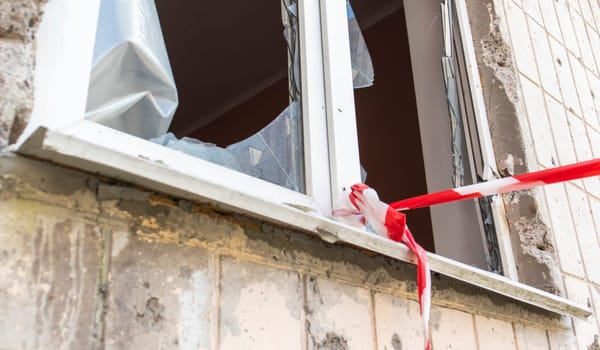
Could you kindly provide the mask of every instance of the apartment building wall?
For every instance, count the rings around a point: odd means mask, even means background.
[[[353,247],[326,243],[311,235],[232,213],[225,209],[174,198],[110,179],[20,156],[4,150],[0,158],[0,348],[13,349],[336,349],[420,349],[422,343],[413,266]],[[469,6],[499,168],[507,173],[544,168],[599,157],[600,7],[597,1],[497,0],[488,4],[470,0]],[[517,208],[509,217],[514,248],[549,266],[557,292],[591,307],[595,314],[586,320],[561,317],[434,273],[433,282],[432,336],[434,349],[600,349],[597,313],[600,308],[600,291],[596,264],[600,226],[600,184],[596,178],[504,197],[508,208]],[[32,84],[35,26],[40,14],[40,1],[5,1],[0,1],[0,107],[0,139],[6,144],[22,128],[13,121],[25,121],[32,106]],[[498,44],[489,52],[490,40]]]

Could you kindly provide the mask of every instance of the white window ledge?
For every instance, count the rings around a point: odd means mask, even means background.
[[[170,149],[147,142],[91,122],[81,121],[62,131],[53,131],[40,127],[16,151],[23,154],[35,156],[91,172],[108,176],[183,198],[206,202],[234,211],[244,213],[286,226],[313,233],[328,242],[344,242],[406,262],[414,263],[410,252],[404,245],[361,231],[320,214],[315,202],[309,197],[215,165]],[[428,253],[429,263],[432,271],[546,310],[568,316],[585,317],[592,314],[588,307],[492,273],[478,269],[432,253]]]

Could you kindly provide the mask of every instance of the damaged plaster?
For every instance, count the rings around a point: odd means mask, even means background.
[[[0,254],[2,280],[14,281],[9,288],[0,287],[0,294],[21,295],[19,305],[27,305],[33,318],[15,318],[10,311],[0,315],[0,325],[18,320],[20,331],[15,332],[15,339],[28,337],[27,332],[37,330],[40,347],[69,339],[88,342],[82,348],[144,348],[159,343],[166,349],[178,349],[183,345],[201,349],[215,342],[223,344],[265,344],[270,336],[269,323],[288,324],[290,330],[302,330],[301,322],[307,322],[307,334],[290,332],[287,339],[311,339],[324,349],[349,349],[365,340],[353,335],[371,328],[371,292],[416,301],[415,266],[349,246],[329,244],[314,236],[271,225],[248,217],[222,212],[201,203],[194,203],[42,162],[14,156],[3,156],[0,165],[0,204],[2,208],[0,240],[4,253]],[[498,318],[517,321],[524,320],[545,327],[563,328],[557,316],[439,275],[433,275],[433,304]],[[63,263],[58,257],[48,260],[44,242],[52,242],[50,251],[71,257]],[[348,317],[346,309],[350,306],[356,316]],[[64,329],[62,320],[69,320],[70,327]],[[33,273],[42,269],[53,273]],[[13,310],[5,305],[1,310]]]
[[[473,0],[468,0],[467,4],[474,42],[479,44],[474,45],[479,66],[483,92],[493,145],[497,161],[496,167],[502,177],[529,172],[529,161],[534,159],[531,137],[528,133],[525,120],[523,102],[519,95],[518,73],[514,61],[514,54],[511,46],[506,40],[504,19],[500,17],[502,3],[497,1],[486,3]],[[503,196],[512,249],[515,257],[519,281],[553,293],[561,293],[561,286],[557,256],[552,243],[554,239],[551,230],[539,213],[539,203],[534,191],[504,194]]]
[[[46,2],[45,0],[13,0],[0,2],[0,62],[3,62],[0,66],[0,148],[14,142],[22,132],[27,124],[33,107],[33,76],[35,64],[35,35],[43,13],[43,7]]]
[[[343,336],[339,336],[333,332],[328,332],[323,340],[315,345],[314,348],[316,350],[348,350],[348,343]]]
[[[504,39],[500,29],[500,19],[494,12],[492,3],[486,5],[489,17],[489,32],[480,39],[481,49],[481,58],[485,65],[493,70],[495,79],[501,82],[501,87],[506,91],[506,95],[511,102],[515,104],[519,102],[519,96],[517,88],[517,84],[516,71],[514,67],[512,48]]]

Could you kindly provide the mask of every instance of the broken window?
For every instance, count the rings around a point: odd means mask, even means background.
[[[100,13],[86,118],[119,130],[300,192],[304,190],[299,69],[298,18],[295,1],[253,3],[244,1],[180,3],[158,1],[140,0],[133,1],[103,0]]]
[[[86,118],[170,148],[299,192],[305,192],[302,97],[299,26],[301,19],[296,0],[253,2],[242,1],[181,3],[164,0],[147,0],[102,0]],[[461,46],[450,1],[420,2],[354,0],[346,4],[352,79],[357,122],[360,159],[364,169],[361,176],[388,202],[481,180],[484,166],[478,151],[477,125],[474,121]],[[499,256],[488,203],[483,199],[479,202],[462,202],[411,211],[409,220],[416,239],[428,250],[482,268],[500,272]],[[374,85],[374,66],[377,71],[377,79]]]
[[[125,1],[102,0],[86,118],[99,123],[211,162],[304,193],[304,162],[303,155],[298,13],[296,1],[251,3],[240,1],[221,3],[204,3],[180,5],[165,1],[157,1],[158,13],[150,0]],[[349,2],[347,8],[351,40],[355,86],[362,87],[372,85],[373,71],[369,55]],[[178,112],[174,113],[180,92]],[[162,33],[158,19],[161,15]]]
[[[483,168],[477,135],[477,124],[474,119],[461,45],[452,4],[448,1],[432,2],[412,2],[397,0],[374,2],[355,0],[353,4],[377,73],[374,85],[366,89],[355,90],[355,98],[360,158],[368,175],[367,183],[377,190],[382,200],[387,202],[481,181]],[[409,211],[409,225],[416,239],[425,249],[477,267],[501,273],[501,266],[489,203],[484,199],[480,202],[468,201]]]

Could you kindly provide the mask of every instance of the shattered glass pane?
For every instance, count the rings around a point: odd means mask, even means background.
[[[301,192],[305,192],[301,107],[300,57],[299,53],[297,0],[282,0],[283,35],[287,44],[289,91],[289,106],[278,115],[274,120],[253,136],[224,148],[217,145],[186,137],[179,139],[172,133],[166,133],[173,117],[178,101],[177,93],[155,5],[153,0],[102,0],[86,114],[87,119],[214,163]],[[348,27],[350,36],[353,82],[355,88],[372,86],[374,76],[371,58],[350,3],[347,2]],[[362,171],[363,179],[367,173]]]
[[[301,123],[299,102],[292,102],[278,117],[262,130],[247,139],[229,146],[225,148],[238,160],[242,172],[286,187],[299,192],[304,192],[303,179],[304,169],[303,165],[302,150],[296,145],[301,144]]]
[[[291,102],[274,120],[257,133],[241,141],[223,148],[216,145],[189,138],[178,139],[171,133],[150,140],[162,145],[214,163],[288,188],[300,192],[304,192],[304,168],[300,92],[301,93],[298,30],[297,3],[293,0],[283,0],[283,34],[287,44],[288,56],[289,98]]]
[[[303,165],[301,149],[294,145],[301,144],[301,125],[300,110],[298,102],[293,102],[274,120],[259,132],[248,138],[225,148],[209,143],[186,137],[178,139],[171,133],[149,140],[159,144],[211,162],[300,192],[304,191],[303,180]]]
[[[347,10],[348,26],[350,41],[351,60],[353,79],[353,85],[355,89],[372,86],[374,81],[374,70],[370,54],[354,13],[349,1],[347,3]]]

